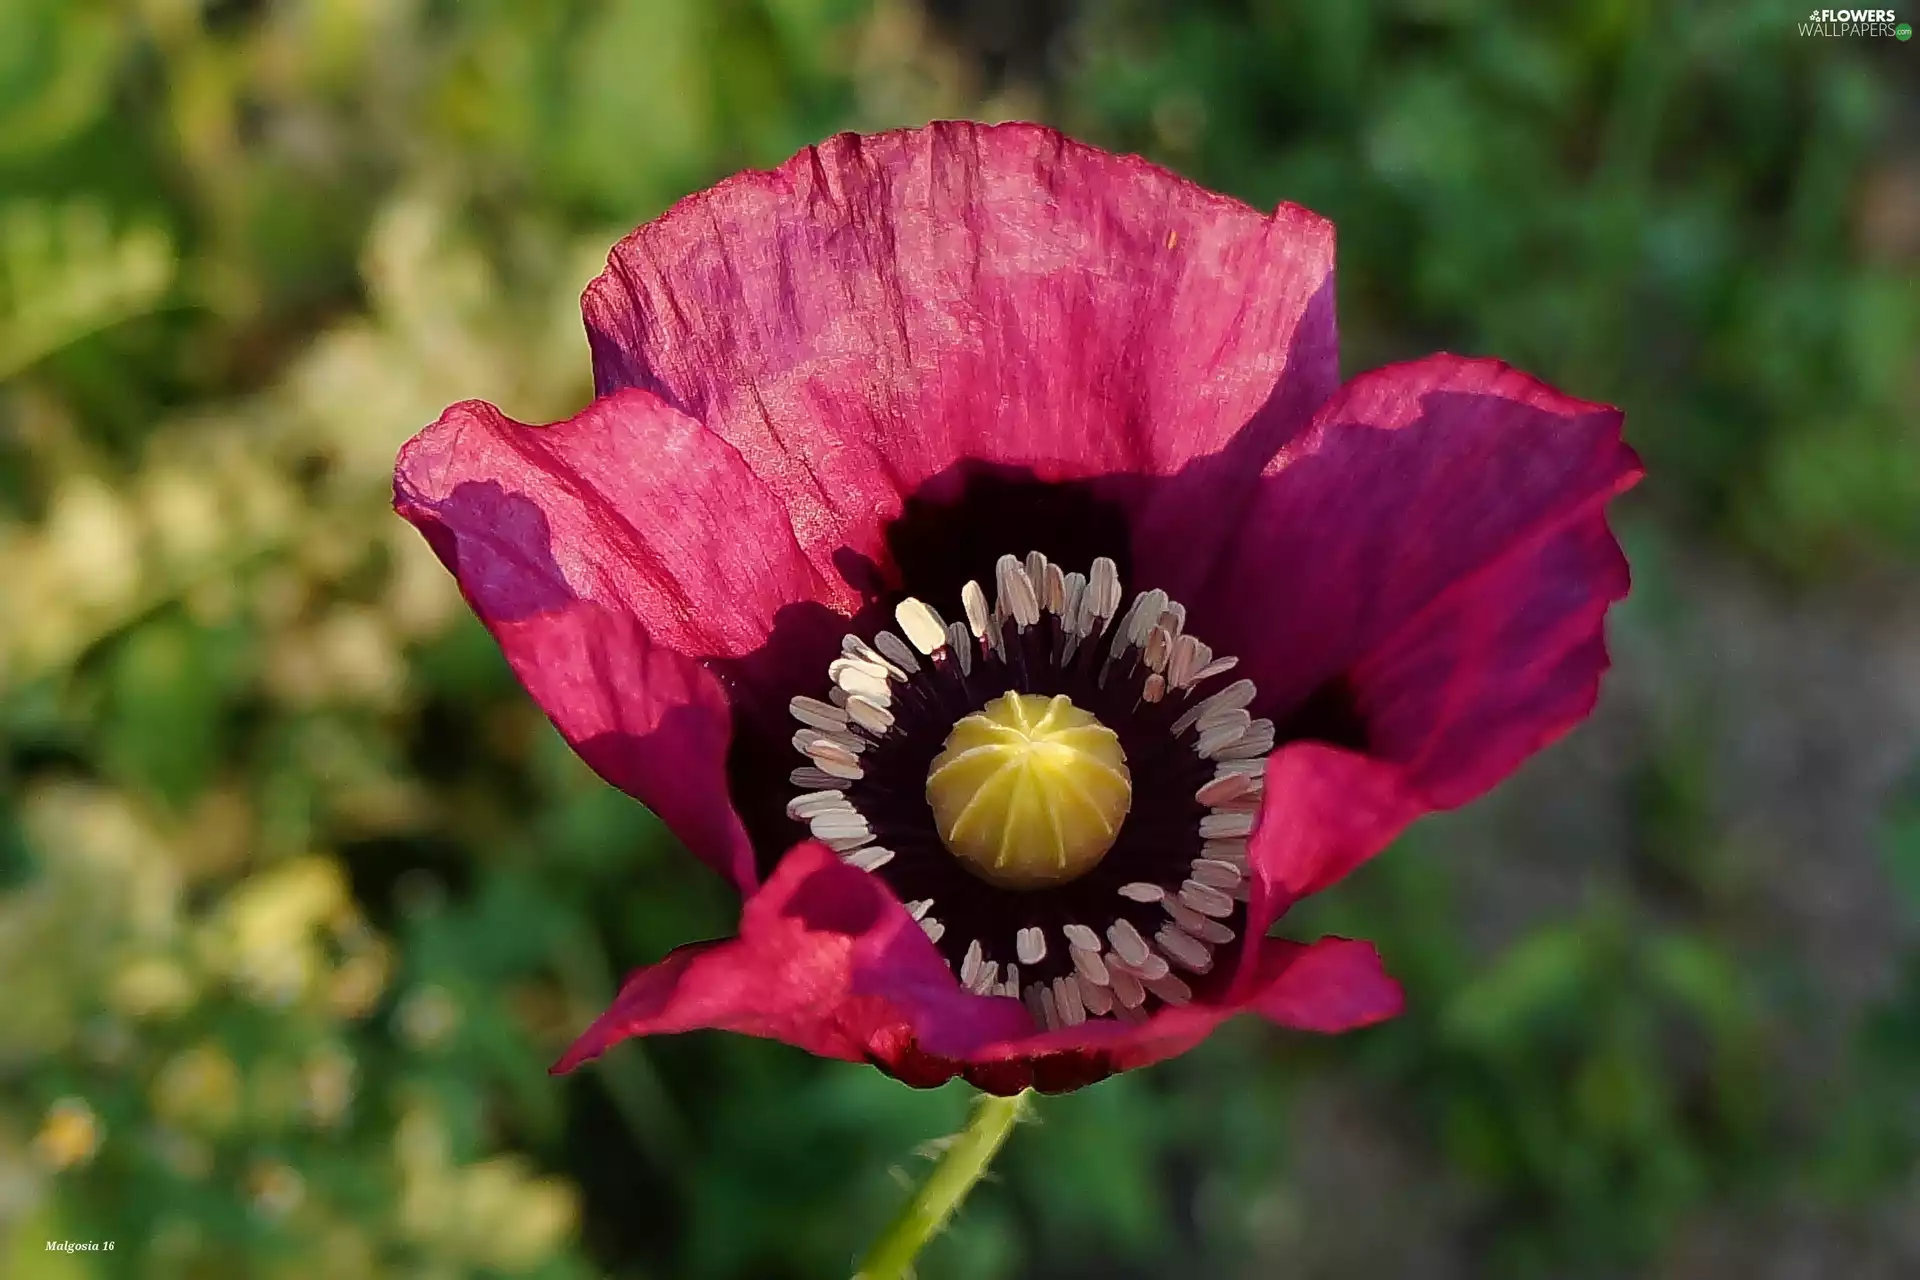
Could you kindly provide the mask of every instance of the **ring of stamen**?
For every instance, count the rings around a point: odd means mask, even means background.
[[[947,623],[930,605],[909,597],[894,611],[900,634],[882,630],[869,641],[849,634],[830,669],[828,698],[794,697],[795,747],[807,762],[795,771],[788,814],[850,864],[884,878],[971,991],[1021,998],[1042,1026],[1072,1026],[1092,1016],[1141,1021],[1156,1004],[1185,1004],[1215,967],[1215,951],[1241,936],[1250,888],[1246,848],[1260,805],[1275,726],[1250,714],[1256,690],[1249,680],[1218,683],[1237,663],[1184,632],[1187,610],[1158,589],[1140,592],[1126,610],[1114,561],[1097,558],[1086,574],[1063,571],[1038,552],[996,563],[993,596],[971,581],[959,595],[964,622]],[[1090,786],[1101,796],[1062,828],[1075,789]]]

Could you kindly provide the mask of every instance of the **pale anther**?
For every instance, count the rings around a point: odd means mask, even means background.
[[[847,721],[847,716],[844,710],[825,701],[805,696],[796,696],[789,701],[790,714],[804,725],[826,732],[844,731]]]
[[[1072,974],[1054,978],[1051,985],[1056,1008],[1064,1025],[1068,1027],[1078,1026],[1085,1021],[1087,1013],[1076,978]]]
[[[1098,951],[1075,947],[1070,948],[1070,957],[1077,971],[1089,981],[1097,984],[1106,985],[1110,979],[1107,968]]]
[[[977,581],[968,581],[962,589],[961,598],[969,629],[976,638],[987,639],[990,628],[990,610],[983,590]]]
[[[1237,710],[1229,713],[1227,718],[1209,728],[1202,730],[1194,748],[1196,754],[1205,757],[1211,756],[1241,739],[1250,724],[1250,718],[1244,710]]]
[[[1202,858],[1195,859],[1191,865],[1191,875],[1196,881],[1230,892],[1242,881],[1242,869],[1234,863]]]
[[[1248,842],[1242,838],[1203,841],[1200,856],[1217,860],[1232,862],[1244,866],[1247,858]]]
[[[1234,743],[1213,753],[1215,760],[1225,761],[1265,756],[1272,751],[1275,743],[1275,728],[1271,720],[1254,720],[1251,727]]]
[[[1047,947],[1045,935],[1042,929],[1036,926],[1030,926],[1020,930],[1016,936],[1016,949],[1019,960],[1026,964],[1036,964],[1045,958]]]
[[[1137,963],[1129,962],[1127,966],[1134,976],[1146,982],[1156,978],[1166,976],[1168,972],[1168,961],[1156,952],[1149,950],[1141,961]]]
[[[1234,800],[1254,790],[1254,782],[1244,774],[1230,773],[1223,776],[1216,776],[1197,790],[1194,797],[1201,805],[1214,806]]]
[[[1061,930],[1071,947],[1096,952],[1100,950],[1103,945],[1098,935],[1090,927],[1077,923],[1070,923],[1063,926]]]
[[[849,633],[842,637],[842,656],[878,670],[879,673],[895,679],[904,680],[908,672],[890,660],[875,647],[856,635]]]
[[[1163,901],[1162,905],[1178,929],[1212,945],[1224,945],[1231,942],[1237,936],[1234,930],[1219,920],[1202,914],[1189,906],[1176,895]]]
[[[840,791],[833,789],[817,789],[796,796],[789,800],[786,809],[787,815],[797,821],[804,821],[811,816],[830,808],[849,807],[845,797]]]
[[[1155,940],[1161,950],[1175,963],[1192,972],[1205,973],[1211,968],[1212,959],[1211,952],[1206,944],[1169,923],[1156,932]]]
[[[1189,1003],[1192,998],[1192,990],[1187,984],[1175,975],[1169,973],[1164,975],[1146,980],[1145,984],[1149,992],[1169,1004],[1178,1005]]]
[[[1232,913],[1233,903],[1230,896],[1211,886],[1189,879],[1182,884],[1178,897],[1183,904],[1204,916],[1223,919]]]
[[[1146,942],[1131,923],[1123,918],[1115,921],[1108,927],[1107,936],[1113,947],[1114,953],[1128,964],[1138,964],[1149,952]]]
[[[924,654],[931,655],[946,644],[946,625],[932,607],[914,598],[909,598],[900,602],[895,609],[896,620],[909,641]]]
[[[1249,811],[1231,811],[1219,810],[1203,816],[1199,825],[1199,832],[1203,839],[1233,838],[1247,836],[1252,830],[1256,815]]]
[[[971,674],[973,662],[973,648],[965,623],[955,622],[948,625],[947,630],[949,652],[955,657],[963,677]]]
[[[877,633],[874,640],[874,647],[891,662],[907,674],[917,673],[921,668],[920,664],[911,647],[891,632],[883,630]]]
[[[1023,629],[1036,623],[1039,618],[1039,606],[1033,583],[1021,561],[1012,555],[1003,555],[996,564],[996,582],[999,598],[999,606]]]
[[[893,725],[895,718],[889,709],[863,695],[857,695],[849,699],[846,710],[852,721],[876,735],[883,735]]]
[[[1201,718],[1217,710],[1237,709],[1249,705],[1255,696],[1256,690],[1251,680],[1241,679],[1226,686],[1196,703],[1173,722],[1169,729],[1176,736],[1199,722]],[[1196,684],[1200,677],[1196,675],[1195,680]]]
[[[1220,658],[1216,658],[1195,674],[1193,682],[1197,684],[1225,673],[1237,666],[1239,660],[1237,656],[1228,656]]]
[[[1044,590],[1047,570],[1049,563],[1048,558],[1039,550],[1030,550],[1025,557],[1023,566],[1036,592],[1036,597],[1041,606],[1045,607]]]
[[[809,752],[810,756],[815,760],[820,771],[838,779],[857,781],[863,777],[864,773],[860,766],[850,759],[844,760],[823,755],[818,752]]]

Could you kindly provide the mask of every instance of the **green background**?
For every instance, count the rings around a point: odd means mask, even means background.
[[[1610,626],[1617,665],[1593,722],[1467,811],[1432,819],[1287,927],[1374,937],[1411,996],[1400,1022],[1333,1041],[1237,1024],[1188,1058],[1048,1102],[922,1265],[923,1277],[1896,1277],[1920,1269],[1920,154],[1914,53],[1897,41],[1800,38],[1793,6],[1610,0],[1579,3],[909,0],[0,0],[0,1273],[12,1277],[839,1276],[967,1102],[769,1044],[701,1035],[629,1047],[563,1083],[543,1069],[631,966],[731,926],[733,903],[638,806],[600,784],[556,740],[416,537],[386,509],[393,451],[451,400],[485,396],[528,421],[569,414],[589,392],[575,299],[616,237],[688,191],[826,135],[955,115],[1041,118],[1264,205],[1287,197],[1336,220],[1346,370],[1442,348],[1502,356],[1581,396],[1621,403],[1651,479],[1617,509],[1637,588]],[[112,1256],[47,1254],[52,1239],[115,1241]]]

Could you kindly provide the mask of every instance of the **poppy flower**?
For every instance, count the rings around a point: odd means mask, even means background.
[[[1467,802],[1589,713],[1606,660],[1602,618],[1629,580],[1602,508],[1641,474],[1614,409],[1572,398],[1496,361],[1440,355],[1339,380],[1330,223],[1292,204],[1266,215],[1133,157],[1113,156],[1033,125],[945,124],[831,141],[687,198],[619,244],[583,299],[597,398],[567,422],[527,427],[479,401],[454,405],[400,454],[395,505],[429,540],[531,694],[589,766],[650,808],[745,899],[736,937],[685,945],[636,975],[555,1069],[565,1071],[627,1037],[713,1027],[773,1038],[930,1087],[958,1074],[990,1092],[1068,1089],[1187,1050],[1241,1009],[1290,1027],[1332,1033],[1393,1016],[1402,996],[1368,943],[1268,937],[1289,906],[1337,881],[1422,813]]]

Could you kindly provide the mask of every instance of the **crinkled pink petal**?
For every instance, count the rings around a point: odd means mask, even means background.
[[[1329,886],[1389,844],[1412,821],[1432,806],[1407,785],[1403,771],[1388,761],[1318,742],[1305,741],[1282,746],[1269,759],[1260,813],[1249,843],[1248,862],[1252,885],[1246,933],[1261,937],[1296,901]],[[1242,975],[1257,958],[1249,954],[1242,956]]]
[[[395,481],[395,508],[425,534],[527,689],[583,759],[611,783],[647,804],[698,856],[746,890],[756,882],[752,849],[729,801],[725,768],[730,732],[729,698],[703,659],[740,657],[760,649],[772,631],[777,610],[808,599],[851,607],[851,596],[819,578],[795,545],[782,507],[727,444],[648,392],[627,391],[602,399],[566,422],[540,428],[518,424],[480,401],[456,405],[402,450]]]
[[[1236,1012],[1250,1008],[1284,1027],[1328,1033],[1370,1025],[1399,1013],[1401,994],[1370,945],[1331,937],[1309,945],[1263,938],[1247,980],[1220,1001],[1163,1008],[1139,1026],[1105,1018],[1054,1031],[1037,1031],[1024,1006],[1009,998],[975,996],[960,987],[943,959],[880,880],[842,864],[822,846],[810,840],[792,851],[744,908],[738,937],[686,946],[629,978],[612,1007],[585,1032],[553,1069],[567,1072],[629,1037],[713,1028],[774,1039],[826,1057],[876,1063],[907,1083],[928,1088],[961,1074],[982,1089],[1005,1094],[1029,1087],[1058,1092],[1188,1051]]]
[[[1385,972],[1372,944],[1331,937],[1307,945],[1264,937],[1247,950],[1252,959],[1229,991],[1218,998],[1179,1006],[1164,1006],[1139,1025],[1106,1018],[1089,1020],[1078,1027],[1036,1032],[983,1049],[969,1062],[953,1064],[975,1086],[1004,1095],[1030,1087],[1053,1093],[1085,1086],[1116,1072],[1146,1066],[1194,1049],[1224,1021],[1242,1011],[1254,1011],[1281,1026],[1319,1033],[1336,1033],[1371,1025],[1398,1015],[1404,1002],[1400,987]]]
[[[945,123],[873,136],[839,135],[768,172],[746,172],[687,199],[622,242],[583,300],[601,390],[643,386],[681,407],[729,441],[790,512],[797,538],[820,575],[830,578],[843,547],[884,565],[883,526],[918,488],[965,458],[1029,468],[1043,481],[1118,476],[1167,477],[1226,449],[1185,487],[1129,486],[1140,555],[1178,546],[1183,563],[1206,559],[1232,533],[1231,517],[1263,464],[1337,385],[1330,223],[1293,205],[1266,216],[1136,158],[1109,155],[1037,126]]]
[[[1331,937],[1307,947],[1270,939],[1263,944],[1270,950],[1292,948],[1294,953],[1275,966],[1274,976],[1249,1000],[1249,1007],[1271,1021],[1287,1028],[1333,1035],[1396,1017],[1404,1006],[1404,993],[1384,968],[1372,943]]]
[[[1566,396],[1496,361],[1437,356],[1358,376],[1317,412],[1313,426],[1272,461],[1239,537],[1239,556],[1202,615],[1217,649],[1237,653],[1268,704],[1289,708],[1334,678],[1342,678],[1367,730],[1367,750],[1401,770],[1403,783],[1435,806],[1461,804],[1588,713],[1606,662],[1600,627],[1607,606],[1627,592],[1626,564],[1604,522],[1603,507],[1642,475],[1638,460],[1621,439],[1618,410]]]
[[[1515,547],[1495,564],[1446,591],[1391,640],[1370,652],[1349,676],[1360,711],[1367,724],[1370,751],[1401,766],[1410,785],[1439,807],[1457,806],[1485,792],[1530,755],[1560,736],[1591,713],[1608,660],[1602,624],[1609,605],[1627,594],[1629,566],[1597,506],[1571,523]]]
[[[679,948],[659,964],[630,976],[611,1008],[588,1029],[553,1069],[566,1072],[629,1037],[710,1028],[775,1039],[825,1057],[886,1062],[910,1045],[934,1057],[964,1059],[983,1046],[1027,1031],[1032,1020],[1016,999],[976,996],[962,989],[926,935],[879,879],[842,863],[820,843],[808,840],[790,851],[744,907],[737,938]]]

